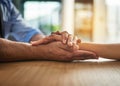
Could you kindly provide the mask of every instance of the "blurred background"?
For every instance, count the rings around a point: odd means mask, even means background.
[[[89,41],[103,43],[107,43],[120,42],[120,1],[118,0],[13,0],[14,3],[18,9],[22,14],[22,15],[29,25],[33,26],[31,27],[39,28],[44,34],[49,35],[51,32],[59,30],[62,31],[66,30],[67,31],[72,34],[77,36],[84,41]]]

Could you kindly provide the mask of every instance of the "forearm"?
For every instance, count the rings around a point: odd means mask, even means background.
[[[27,43],[15,42],[3,39],[0,39],[0,61],[7,61],[22,60],[33,60],[40,59],[44,59],[42,54],[44,54],[41,52],[45,49],[41,46],[37,47],[31,46],[31,45]],[[39,48],[39,52],[38,51]],[[40,51],[41,53],[39,53]]]
[[[92,51],[94,52],[101,57],[107,58],[110,59],[120,59],[120,44],[101,44],[87,43],[83,43],[79,44],[80,49]]]

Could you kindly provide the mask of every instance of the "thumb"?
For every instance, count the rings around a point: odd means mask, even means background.
[[[81,60],[90,59],[98,59],[98,55],[97,57],[96,53],[89,51],[82,50],[78,50],[74,52],[74,56],[72,57],[76,57],[73,59],[77,60]]]

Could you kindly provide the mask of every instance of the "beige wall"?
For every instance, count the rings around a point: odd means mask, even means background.
[[[93,41],[96,42],[105,42],[106,40],[107,33],[105,32],[107,32],[106,21],[106,9],[105,0],[94,0],[94,13],[93,26]]]
[[[62,0],[62,21],[61,28],[62,26],[62,31],[67,31],[72,34],[74,34],[74,5],[75,1],[73,0]]]

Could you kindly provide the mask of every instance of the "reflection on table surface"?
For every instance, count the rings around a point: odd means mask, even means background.
[[[106,60],[96,61],[98,60],[93,61],[87,60],[89,61],[83,61],[65,62],[47,61],[32,61],[18,62],[0,63],[0,86],[120,86],[120,62],[118,61]]]

